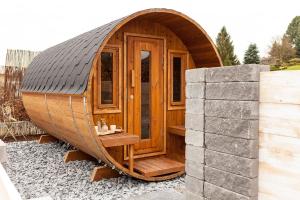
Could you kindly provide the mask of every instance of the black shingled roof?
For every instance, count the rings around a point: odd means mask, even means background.
[[[106,37],[124,18],[122,18],[80,35],[57,45],[47,49],[34,58],[32,62],[28,67],[25,74],[22,85],[22,92],[58,93],[69,94],[82,94],[86,89],[90,72],[95,54]]]

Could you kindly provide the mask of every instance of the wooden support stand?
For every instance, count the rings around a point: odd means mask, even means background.
[[[43,144],[50,143],[58,141],[59,140],[54,137],[49,135],[41,135],[38,142],[39,144]]]
[[[101,180],[101,179],[105,178],[109,179],[107,178],[116,178],[121,176],[117,171],[110,168],[111,167],[106,167],[100,166],[94,168],[92,173],[90,179],[92,182]]]
[[[72,161],[76,161],[87,160],[96,161],[96,159],[89,155],[79,150],[71,150],[67,152],[64,156],[64,162],[66,163]]]

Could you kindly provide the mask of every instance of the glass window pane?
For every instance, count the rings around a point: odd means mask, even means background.
[[[173,57],[173,84],[173,102],[181,102],[181,84],[181,57]]]
[[[141,51],[141,139],[149,139],[150,137],[150,103],[149,105],[150,99],[150,55],[150,51]]]
[[[102,52],[101,55],[101,104],[112,104],[113,102],[113,53],[111,52]]]

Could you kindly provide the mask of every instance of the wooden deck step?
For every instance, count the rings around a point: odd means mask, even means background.
[[[139,160],[135,160],[134,165],[134,170],[148,177],[158,176],[177,172],[182,171],[183,171],[185,167],[184,163],[179,162],[166,157],[152,157],[148,158]]]

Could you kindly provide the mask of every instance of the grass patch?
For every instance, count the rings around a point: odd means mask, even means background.
[[[300,70],[300,65],[295,65],[293,66],[288,66],[286,70]]]
[[[275,66],[271,66],[271,71],[287,70],[300,70],[300,65],[294,65],[292,66],[279,66],[281,67]]]

